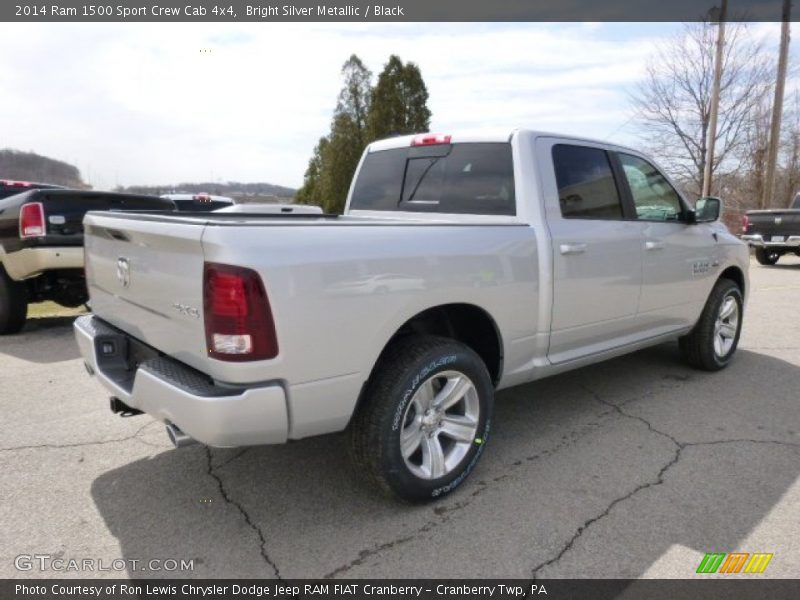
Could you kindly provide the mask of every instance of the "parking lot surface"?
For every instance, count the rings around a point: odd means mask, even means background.
[[[111,414],[104,390],[84,372],[71,331],[71,318],[32,320],[21,335],[0,339],[0,488],[4,502],[0,518],[0,577],[494,577],[691,577],[706,552],[763,552],[775,554],[764,574],[742,577],[795,577],[800,568],[800,259],[784,257],[776,267],[751,266],[751,289],[738,356],[727,370],[714,374],[695,371],[679,363],[676,344],[668,344],[498,394],[492,439],[477,470],[456,493],[433,505],[411,506],[374,494],[352,471],[341,434],[314,438],[279,446],[242,449],[210,449],[197,445],[173,451],[161,425],[146,416],[124,419]],[[20,555],[39,554],[65,560],[128,561],[123,571],[81,572],[17,568]],[[193,561],[193,568],[170,572],[143,569],[151,559]]]

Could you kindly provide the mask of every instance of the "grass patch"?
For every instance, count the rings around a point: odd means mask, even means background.
[[[61,317],[77,316],[87,312],[86,308],[82,306],[77,308],[67,308],[53,302],[47,301],[48,302],[33,303],[28,305],[28,318],[38,318]]]

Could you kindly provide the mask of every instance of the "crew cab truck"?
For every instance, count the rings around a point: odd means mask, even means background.
[[[775,265],[784,254],[795,254],[800,257],[800,194],[796,194],[789,209],[754,210],[746,212],[742,219],[742,240],[755,249],[755,255],[758,262],[763,265]]]
[[[168,209],[175,208],[171,201],[155,197],[82,190],[73,190],[38,184],[16,186],[16,193],[0,199],[0,335],[16,333],[25,325],[28,303],[50,300],[67,307],[79,307],[88,300],[83,270],[83,217],[88,210],[118,210]]]
[[[729,365],[738,343],[748,285],[748,248],[718,222],[720,201],[708,198],[693,208],[652,161],[635,150],[588,140],[524,130],[495,133],[398,137],[369,144],[359,164],[343,215],[137,214],[88,213],[85,220],[87,278],[94,314],[77,319],[74,332],[87,367],[110,392],[112,409],[127,415],[142,411],[164,422],[176,447],[195,440],[219,447],[278,443],[347,429],[354,462],[369,480],[404,499],[420,501],[440,497],[455,489],[473,470],[491,435],[494,391],[675,339],[690,365],[715,371]],[[380,287],[362,283],[379,277]]]

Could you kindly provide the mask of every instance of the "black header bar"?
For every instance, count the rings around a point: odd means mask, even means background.
[[[343,0],[320,1],[297,0],[108,0],[104,3],[94,3],[78,0],[21,1],[3,0],[0,4],[0,21],[17,22],[583,22],[660,22],[713,20],[718,0],[415,0]],[[728,20],[753,21],[781,21],[781,0],[729,0]]]

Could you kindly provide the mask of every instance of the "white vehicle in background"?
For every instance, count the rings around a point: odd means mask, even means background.
[[[167,194],[162,194],[160,198],[165,198],[173,201],[178,211],[184,212],[189,211],[195,212],[200,211],[211,211],[230,206],[234,204],[233,199],[229,197],[216,195],[212,195],[205,193],[171,193]]]
[[[319,215],[323,214],[321,207],[312,205],[291,204],[283,203],[240,203],[214,210],[218,213],[259,214],[271,215],[290,214],[306,214]]]
[[[708,197],[691,206],[649,158],[634,150],[602,142],[525,130],[495,133],[398,137],[369,144],[357,169],[343,215],[211,213],[207,215],[89,213],[86,218],[86,274],[94,314],[77,319],[74,330],[87,367],[111,393],[114,412],[144,412],[165,423],[175,446],[197,441],[219,447],[278,443],[348,429],[354,461],[366,477],[383,489],[409,500],[429,500],[450,493],[470,474],[487,445],[496,391],[675,339],[688,364],[713,372],[729,365],[738,344],[748,283],[748,248],[719,223],[720,201]]]

